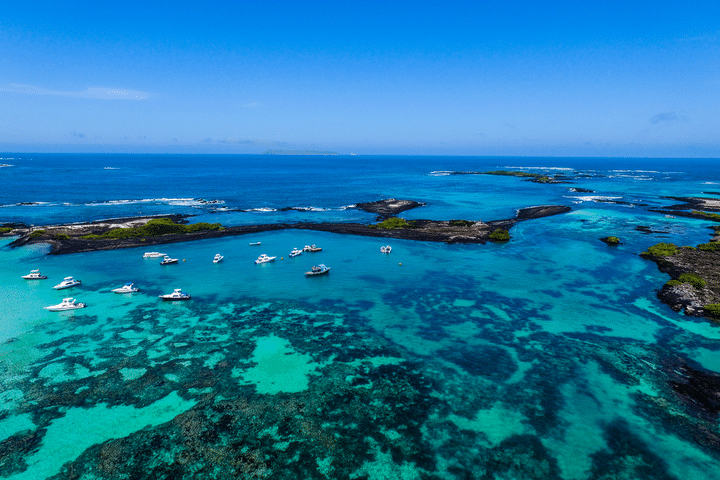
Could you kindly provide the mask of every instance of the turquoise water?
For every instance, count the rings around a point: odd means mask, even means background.
[[[144,248],[61,256],[48,256],[46,247],[0,248],[0,477],[13,479],[64,478],[564,478],[716,478],[720,467],[718,418],[684,401],[672,387],[684,365],[709,373],[720,373],[720,327],[706,320],[677,314],[656,300],[655,292],[668,278],[636,254],[661,240],[689,246],[708,241],[710,222],[652,213],[648,208],[679,203],[665,196],[712,196],[719,181],[712,161],[651,163],[647,160],[562,159],[383,157],[324,159],[257,157],[78,156],[76,166],[41,173],[52,165],[52,155],[29,159],[19,155],[0,174],[12,186],[0,195],[0,223],[14,221],[38,224],[152,213],[191,213],[228,224],[298,221],[373,221],[373,216],[345,206],[390,197],[420,200],[429,205],[404,213],[405,218],[496,219],[513,217],[516,208],[550,203],[572,206],[571,213],[517,224],[507,244],[459,245],[379,239],[294,230],[157,247],[181,261],[168,267],[142,257]],[[542,185],[504,177],[432,174],[441,170],[493,170],[507,167],[567,174],[572,184]],[[69,295],[89,304],[86,309],[58,314],[42,309]],[[180,287],[194,296],[189,302],[165,303],[156,297]],[[68,274],[82,280],[82,286],[58,292],[50,288]],[[308,279],[303,273],[320,262],[333,268],[328,275]],[[290,249],[313,243],[324,250],[289,259]],[[109,291],[131,280],[141,291],[119,296]],[[39,267],[49,280],[25,281],[19,276]],[[106,165],[125,169],[122,183],[107,177]],[[54,178],[73,191],[66,202],[62,189],[44,189]],[[155,182],[152,176],[165,168],[177,184]],[[624,244],[612,249],[597,239],[617,234]],[[278,256],[275,262],[256,266],[253,262],[261,252]],[[634,205],[599,203],[589,197],[617,197]],[[81,173],[89,184],[79,192],[70,179]],[[280,211],[287,206],[313,206],[315,211]],[[199,202],[197,198],[222,200],[220,207]],[[389,256],[378,250],[389,242],[394,248]],[[215,252],[226,256],[220,264],[211,263]],[[591,189],[594,193],[572,193],[571,187]],[[664,233],[644,234],[637,225]],[[311,188],[324,181],[322,193]]]

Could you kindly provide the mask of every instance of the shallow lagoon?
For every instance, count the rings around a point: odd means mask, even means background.
[[[429,169],[379,189],[381,195],[408,198],[425,191],[424,201],[436,202],[444,188],[453,188],[442,210],[435,203],[411,213],[419,218],[443,218],[500,218],[517,207],[566,201],[574,208],[570,214],[517,224],[508,244],[452,245],[392,240],[392,254],[379,253],[386,240],[292,230],[158,247],[181,261],[164,268],[137,249],[48,257],[43,248],[1,249],[0,291],[4,308],[0,312],[2,379],[0,422],[0,475],[6,478],[461,478],[715,478],[720,465],[718,420],[682,401],[671,388],[679,364],[719,372],[720,328],[704,319],[687,318],[658,303],[654,291],[668,278],[636,253],[661,240],[691,245],[708,240],[708,222],[667,217],[636,207],[568,199],[568,185],[538,185],[511,178],[488,184],[485,176],[432,176]],[[696,194],[705,179],[681,180],[670,174],[647,179],[598,177],[575,185],[615,194],[624,190],[658,204],[673,204],[661,196]],[[69,295],[89,304],[85,310],[57,314],[41,309]],[[176,304],[160,301],[156,296],[180,287],[194,295],[192,301]],[[83,286],[58,293],[50,287],[69,274],[83,280]],[[302,273],[318,262],[333,267],[328,276],[307,279]],[[288,259],[289,250],[313,242],[324,250]],[[132,280],[142,291],[118,296],[109,290]],[[27,283],[20,275],[39,267],[49,280]],[[621,237],[624,245],[612,249],[597,239],[613,233]],[[341,195],[378,187],[368,177]],[[273,264],[253,265],[260,252],[279,256]],[[639,224],[668,232],[648,235],[634,229]],[[226,257],[219,265],[210,261],[218,251]],[[519,184],[516,198],[507,188]]]

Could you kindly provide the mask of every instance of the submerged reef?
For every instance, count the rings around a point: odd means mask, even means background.
[[[13,416],[28,419],[24,427],[0,442],[0,477],[45,473],[54,480],[93,478],[182,479],[210,478],[327,479],[369,479],[402,478],[424,480],[479,478],[674,478],[664,460],[651,449],[653,438],[617,418],[617,398],[605,387],[610,383],[631,391],[628,417],[650,423],[659,431],[669,430],[713,458],[720,459],[717,425],[717,378],[674,356],[665,349],[672,334],[651,349],[641,340],[619,339],[594,333],[552,334],[541,329],[547,319],[532,301],[482,292],[472,300],[458,299],[456,286],[407,285],[386,293],[384,302],[424,320],[416,321],[399,315],[381,331],[370,328],[364,313],[369,305],[322,302],[322,306],[295,302],[264,302],[248,299],[219,307],[197,304],[134,307],[129,318],[102,320],[90,315],[73,315],[39,326],[36,335],[54,340],[39,344],[32,361],[4,387],[14,394]],[[402,343],[408,333],[426,342]],[[573,443],[580,435],[592,441]],[[468,282],[460,275],[454,282]]]
[[[41,229],[25,228],[12,231],[20,238],[9,244],[14,247],[36,243],[50,243],[52,255],[157,245],[220,237],[250,234],[267,231],[294,229],[312,230],[354,235],[453,243],[486,243],[490,238],[491,234],[499,229],[508,230],[518,222],[565,213],[571,210],[569,206],[553,205],[520,208],[514,218],[487,222],[460,220],[443,221],[429,220],[404,221],[395,228],[385,228],[372,225],[353,223],[285,223],[223,227],[219,224],[178,225],[187,222],[184,215],[166,216],[167,220],[156,217],[137,217],[94,222],[63,225],[46,226]],[[421,205],[419,202],[390,199],[363,205],[365,210],[376,212],[381,218]],[[159,234],[143,235],[153,223],[160,223]],[[179,233],[163,233],[172,230],[175,225]],[[392,221],[392,216],[383,222]]]

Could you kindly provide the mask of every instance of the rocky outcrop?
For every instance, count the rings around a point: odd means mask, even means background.
[[[669,206],[658,209],[649,209],[649,211],[669,215],[708,220],[713,218],[701,212],[720,212],[720,199],[716,198],[698,197],[665,197],[673,200],[682,202],[682,203]]]
[[[720,303],[720,251],[707,251],[699,249],[681,248],[674,255],[660,256],[642,254],[643,257],[654,261],[658,266],[659,270],[670,275],[673,280],[678,280],[684,273],[691,273],[696,275],[706,282],[705,286],[699,287],[686,282],[678,285],[668,284],[664,285],[658,293],[658,298],[676,311],[684,310],[686,314],[696,316],[708,316],[704,310],[705,305]]]
[[[665,285],[657,294],[658,298],[677,312],[684,310],[687,315],[700,316],[704,316],[704,306],[715,302],[715,298],[711,290],[706,287],[698,289],[688,283],[684,283],[679,285]]]
[[[396,216],[402,212],[421,206],[426,205],[420,202],[409,200],[398,200],[393,198],[391,199],[386,199],[373,202],[365,202],[356,204],[356,208],[368,212],[377,214],[380,220]]]
[[[617,237],[611,236],[607,236],[609,237],[603,237],[599,239],[601,241],[605,243],[610,246],[617,246],[622,244]]]
[[[403,227],[387,229],[374,225],[354,223],[312,223],[308,222],[255,225],[247,225],[184,233],[117,239],[98,238],[94,239],[84,239],[80,237],[90,234],[101,235],[112,228],[140,226],[157,217],[140,217],[82,224],[60,225],[25,230],[22,236],[10,245],[19,246],[31,243],[50,243],[52,254],[64,254],[137,247],[149,247],[157,245],[231,236],[252,234],[267,231],[291,229],[322,231],[343,234],[450,243],[486,243],[497,228],[508,230],[518,222],[569,212],[571,207],[556,205],[547,205],[519,209],[515,218],[488,222],[459,220],[440,221],[432,220],[410,220]],[[422,205],[418,202],[390,199],[371,203],[369,207],[382,216]],[[183,216],[169,216],[177,223],[185,221]]]

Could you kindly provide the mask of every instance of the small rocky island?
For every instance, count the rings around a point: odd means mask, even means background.
[[[571,210],[568,206],[556,205],[538,206],[519,209],[514,218],[487,222],[464,220],[405,220],[394,215],[424,204],[408,200],[386,199],[381,201],[357,204],[357,208],[376,214],[382,221],[376,224],[369,224],[334,222],[314,223],[307,222],[233,226],[227,228],[219,224],[200,223],[188,224],[186,216],[174,215],[159,217],[138,217],[73,224],[36,227],[18,227],[9,229],[4,235],[20,236],[10,245],[15,247],[35,243],[46,243],[51,245],[51,254],[64,254],[175,243],[202,239],[251,234],[267,231],[291,229],[323,231],[333,233],[451,243],[485,243],[489,241],[505,241],[509,239],[508,230],[518,222],[565,213]]]

